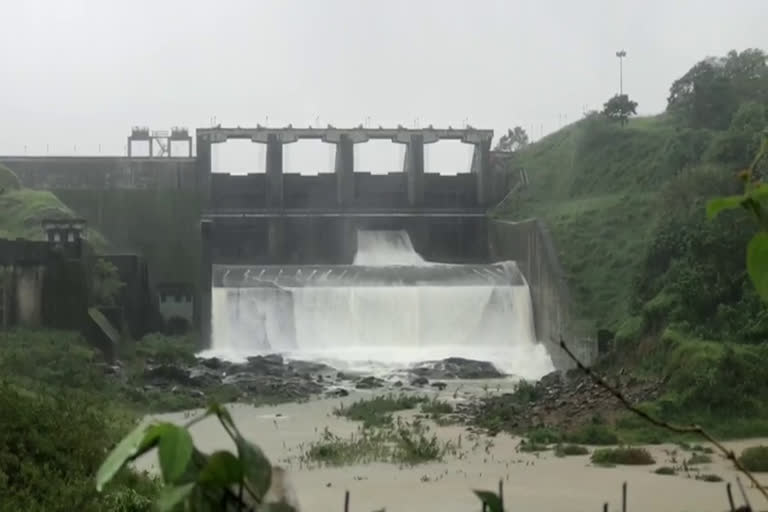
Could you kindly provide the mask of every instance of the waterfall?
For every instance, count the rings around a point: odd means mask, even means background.
[[[505,262],[492,265],[451,265],[426,262],[414,249],[406,231],[362,232],[358,233],[358,248],[353,265],[340,267],[285,267],[265,273],[265,267],[225,270],[224,286],[214,287],[212,298],[212,353],[229,358],[275,352],[291,357],[324,361],[336,367],[361,369],[401,367],[415,362],[455,356],[491,361],[503,371],[526,378],[538,378],[553,369],[545,348],[536,342],[529,288],[514,262]]]

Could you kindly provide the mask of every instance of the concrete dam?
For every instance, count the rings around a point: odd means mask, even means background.
[[[498,165],[490,148],[493,133],[489,130],[467,129],[265,128],[206,128],[195,130],[196,155],[113,158],[0,157],[0,162],[14,170],[27,187],[52,189],[66,199],[80,193],[146,192],[152,190],[182,197],[198,220],[192,254],[176,254],[195,274],[173,278],[193,282],[196,289],[194,317],[206,348],[230,359],[268,352],[327,361],[335,366],[367,364],[393,366],[452,356],[491,360],[503,371],[534,379],[553,369],[570,366],[555,344],[568,326],[567,294],[552,242],[540,221],[507,223],[490,220],[487,213],[511,188],[511,176]],[[239,175],[211,172],[211,145],[241,138],[266,145],[266,173]],[[335,146],[334,173],[310,175],[283,172],[283,147],[301,139],[318,139]],[[353,145],[379,138],[406,146],[402,172],[375,175],[355,169]],[[470,172],[451,176],[425,172],[424,145],[444,139],[459,140],[474,147]],[[93,223],[94,212],[72,207]],[[145,234],[137,233],[135,246],[141,250]],[[190,214],[185,215],[183,230],[188,233]],[[178,270],[160,265],[169,275]]]

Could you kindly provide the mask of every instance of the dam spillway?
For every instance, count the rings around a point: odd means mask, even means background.
[[[423,260],[413,248],[405,231],[359,231],[357,251],[352,265],[288,265],[284,266],[214,265],[212,299],[212,352],[227,358],[237,358],[266,353],[280,353],[290,357],[323,361],[338,367],[359,369],[402,367],[416,362],[451,357],[464,357],[491,361],[503,371],[527,378],[537,378],[553,368],[544,347],[536,342],[529,288],[517,265],[510,261],[484,265],[431,263]]]

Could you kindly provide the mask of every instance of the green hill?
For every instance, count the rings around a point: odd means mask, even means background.
[[[48,218],[73,218],[77,215],[49,191],[43,191],[20,188],[14,189],[8,188],[0,192],[0,238],[12,239],[21,238],[33,240],[45,240],[45,234],[42,228],[42,220]],[[107,243],[103,236],[90,228],[88,232],[89,241],[97,248],[105,248]]]

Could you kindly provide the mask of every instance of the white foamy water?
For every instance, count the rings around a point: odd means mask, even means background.
[[[537,378],[554,369],[544,346],[536,344],[529,288],[519,275],[516,265],[510,262],[504,266],[517,280],[490,279],[479,271],[476,279],[448,286],[433,281],[422,285],[409,285],[380,283],[359,285],[339,279],[333,286],[292,286],[214,287],[212,298],[212,348],[204,355],[235,359],[259,354],[279,352],[290,358],[323,361],[339,369],[363,371],[381,374],[422,361],[454,357],[491,361],[502,371],[525,378]],[[420,267],[438,265],[424,261],[413,248],[406,232],[363,232],[358,235],[359,245],[353,268],[392,266]]]

